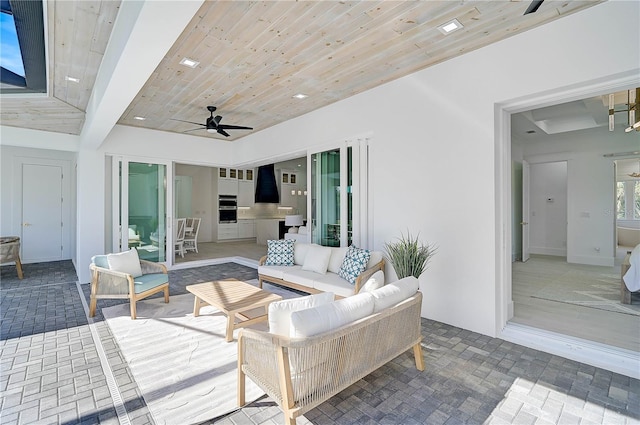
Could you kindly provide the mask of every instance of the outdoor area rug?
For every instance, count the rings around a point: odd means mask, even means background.
[[[578,270],[571,270],[559,276],[536,292],[532,297],[542,299],[560,302],[625,314],[640,316],[640,304],[622,304],[620,298],[620,276],[613,273],[601,273],[594,275],[593,271],[589,272]]]
[[[203,307],[199,317],[193,317],[193,294],[170,296],[170,302],[165,304],[163,298],[142,300],[137,303],[137,320],[131,320],[128,303],[102,309],[106,321],[126,360],[154,419],[156,424],[195,424],[224,414],[237,409],[237,340],[227,343],[225,339],[226,317],[212,306]],[[247,377],[246,388],[246,399],[248,403],[265,394]],[[258,324],[267,330],[267,324]]]

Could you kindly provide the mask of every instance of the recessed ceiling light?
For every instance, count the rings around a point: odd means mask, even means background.
[[[308,97],[308,95],[302,93],[298,93],[291,97],[298,99],[304,99]]]
[[[180,64],[187,66],[191,68],[196,68],[199,63],[200,62],[184,57],[180,62]]]
[[[457,19],[453,19],[453,20],[439,26],[438,25],[438,30],[442,33],[446,35],[451,33],[459,29],[463,28],[463,26]]]
[[[529,130],[525,132],[528,134],[534,134],[537,132],[534,130]]]
[[[78,83],[80,82],[80,79],[68,76],[65,76],[65,80],[68,81]]]
[[[145,117],[137,116],[132,117],[136,120],[146,120],[146,118]]]

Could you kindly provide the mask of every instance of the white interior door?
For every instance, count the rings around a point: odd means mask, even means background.
[[[23,262],[36,262],[57,261],[63,259],[63,228],[62,167],[58,166],[31,164],[22,164],[23,195],[22,214],[21,257]]]
[[[523,161],[522,180],[522,219],[521,223],[522,231],[522,261],[525,262],[529,259],[530,255],[529,242],[529,233],[530,211],[530,167],[527,161]]]

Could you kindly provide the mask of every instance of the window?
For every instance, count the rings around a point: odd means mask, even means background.
[[[640,220],[640,180],[628,180],[626,181],[618,181],[616,185],[616,216],[618,220]]]

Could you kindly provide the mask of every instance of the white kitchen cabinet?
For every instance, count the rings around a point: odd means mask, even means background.
[[[218,225],[218,240],[222,240],[237,239],[238,237],[238,223],[222,223]]]
[[[238,196],[237,201],[239,207],[253,207],[255,204],[255,196],[254,181],[240,180],[237,182],[238,186]]]
[[[247,238],[252,238],[256,237],[256,224],[255,220],[247,219],[243,219],[238,221],[238,238],[242,239]]]
[[[298,188],[298,179],[297,172],[286,170],[281,170],[280,179],[280,205],[290,207],[297,208],[297,202],[298,200],[296,196]]]

